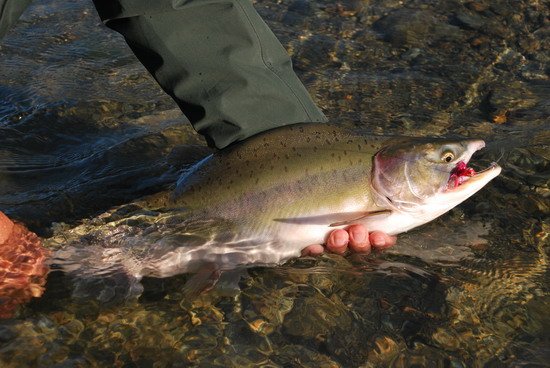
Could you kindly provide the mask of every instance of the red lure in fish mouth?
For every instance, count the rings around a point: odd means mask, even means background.
[[[449,180],[447,184],[447,189],[453,189],[457,187],[466,181],[470,177],[474,176],[476,173],[474,169],[467,166],[467,165],[464,161],[460,161],[451,172]]]

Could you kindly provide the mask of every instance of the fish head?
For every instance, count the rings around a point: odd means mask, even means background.
[[[486,146],[483,140],[469,140],[458,141],[438,140],[427,141],[421,140],[403,141],[384,147],[375,155],[373,165],[372,187],[381,200],[394,210],[412,213],[419,216],[424,216],[423,222],[427,222],[451,209],[478,191],[501,172],[500,166],[494,163],[487,169],[477,172],[467,165],[475,152]]]

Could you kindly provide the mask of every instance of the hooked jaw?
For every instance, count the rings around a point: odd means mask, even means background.
[[[492,163],[488,168],[478,172],[471,168],[467,165],[473,153],[485,147],[484,141],[480,140],[472,140],[467,142],[468,148],[465,155],[457,164],[450,174],[446,189],[442,193],[446,197],[445,199],[453,202],[460,203],[478,191],[490,181],[500,174],[502,168],[496,163]]]
[[[474,169],[467,166],[468,163],[474,153],[479,150],[485,147],[485,142],[482,140],[468,140],[461,144],[467,148],[460,160],[452,171],[446,187],[447,190],[455,188],[462,184],[470,178],[476,175],[476,173]]]
[[[432,219],[441,215],[464,201],[480,190],[490,181],[500,174],[501,168],[498,164],[492,163],[487,169],[477,172],[473,169],[468,167],[467,164],[473,153],[485,146],[484,141],[468,141],[469,147],[461,159],[450,173],[447,185],[441,192],[426,200],[424,210]]]

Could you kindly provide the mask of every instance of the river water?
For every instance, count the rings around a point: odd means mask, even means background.
[[[185,300],[183,290],[187,276],[144,280],[144,292],[136,302],[102,303],[95,298],[74,299],[71,280],[57,271],[50,274],[44,295],[21,308],[14,318],[0,320],[0,366],[5,367],[106,367],[262,366],[270,367],[451,367],[548,366],[550,355],[548,273],[550,155],[549,6],[543,1],[482,0],[398,1],[353,1],[259,0],[255,6],[293,56],[295,70],[333,123],[362,128],[365,133],[425,136],[465,136],[485,139],[489,146],[473,160],[482,167],[497,159],[504,172],[474,197],[432,223],[400,236],[396,247],[386,252],[344,257],[333,255],[299,259],[275,268],[255,268],[240,276],[239,288],[219,287],[192,301]],[[114,213],[120,217],[133,211],[132,202],[143,196],[168,190],[191,164],[209,152],[202,141],[127,48],[122,38],[102,25],[89,0],[42,0],[34,2],[0,47],[0,209],[38,233],[49,247],[61,246],[69,239],[106,228]]]

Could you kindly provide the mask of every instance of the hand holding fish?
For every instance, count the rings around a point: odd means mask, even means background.
[[[368,253],[373,249],[381,250],[395,245],[397,238],[380,231],[373,231],[370,234],[362,224],[350,225],[347,229],[338,229],[331,232],[327,239],[325,246],[317,244],[308,246],[302,250],[302,256],[313,255],[318,255],[323,253],[326,249],[332,253],[341,254],[345,253],[348,249],[355,253]]]

